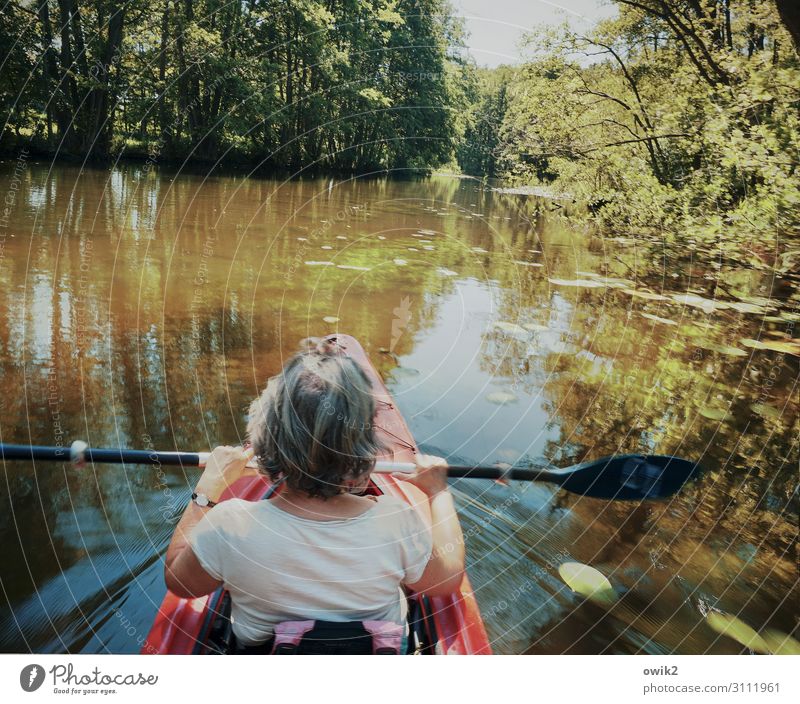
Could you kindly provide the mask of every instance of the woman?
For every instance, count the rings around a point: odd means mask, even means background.
[[[405,622],[407,608],[401,585],[436,596],[457,591],[464,575],[464,540],[446,480],[446,461],[432,456],[418,456],[416,474],[397,476],[410,484],[420,511],[397,498],[363,496],[378,449],[372,424],[376,408],[367,377],[352,359],[320,345],[294,356],[251,407],[248,432],[251,448],[217,447],[212,453],[168,549],[165,573],[168,589],[182,597],[206,595],[222,585],[231,593],[233,631],[239,647],[251,648],[271,640],[276,625],[289,621],[316,620],[332,622],[375,621]],[[246,464],[255,455],[261,472],[284,485],[270,501],[251,502],[234,499],[215,505],[226,487],[247,473]]]

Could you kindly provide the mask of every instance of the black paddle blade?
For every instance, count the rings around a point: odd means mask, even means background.
[[[624,500],[658,499],[674,495],[688,480],[700,473],[699,465],[691,461],[671,456],[647,455],[620,455],[580,464],[552,473],[560,475],[558,482],[564,489],[587,496],[598,498]]]

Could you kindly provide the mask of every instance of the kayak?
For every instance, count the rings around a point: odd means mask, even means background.
[[[416,654],[491,654],[491,648],[477,602],[466,575],[458,592],[447,596],[432,596],[409,592],[410,651]],[[211,594],[193,599],[183,598],[167,592],[141,650],[142,654],[223,654],[230,629],[230,599],[223,588]],[[358,363],[370,379],[376,401],[375,425],[385,450],[377,459],[398,462],[413,462],[417,447],[412,435],[381,378],[356,339],[350,336],[338,334],[325,338]],[[263,500],[280,490],[280,486],[272,486],[267,477],[244,477],[233,484],[219,500],[238,498],[253,501]],[[394,496],[414,505],[414,496],[402,482],[386,474],[372,474],[368,493]]]

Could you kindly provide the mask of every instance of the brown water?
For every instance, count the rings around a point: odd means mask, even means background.
[[[548,460],[562,466],[620,452],[649,451],[699,460],[707,472],[672,499],[632,503],[583,498],[547,485],[460,481],[454,487],[468,546],[469,571],[496,652],[739,653],[743,647],[710,629],[703,616],[712,607],[737,616],[755,629],[774,628],[789,634],[797,627],[798,433],[797,281],[697,264],[688,272],[663,262],[663,277],[640,280],[651,253],[623,239],[601,239],[536,213],[553,207],[545,201],[496,193],[473,181],[442,177],[419,181],[280,181],[231,176],[149,173],[136,165],[110,171],[4,163],[0,187],[10,211],[0,225],[0,435],[5,443],[67,444],[79,437],[92,445],[194,450],[240,441],[248,402],[305,336],[340,330],[358,337],[381,371],[421,445],[434,452],[477,462]],[[136,652],[164,594],[161,558],[197,472],[97,465],[77,472],[66,465],[6,462],[0,509],[3,545],[0,647],[3,651]],[[612,609],[582,599],[562,583],[557,567],[566,560],[590,564],[605,574],[621,596]],[[719,273],[723,287],[708,295]]]

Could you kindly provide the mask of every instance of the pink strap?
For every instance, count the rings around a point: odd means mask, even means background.
[[[403,625],[388,621],[364,621],[363,625],[366,631],[372,635],[373,645],[373,653],[378,654],[381,650],[385,655],[387,650],[391,650],[396,654],[400,653],[404,631]]]
[[[281,646],[297,648],[306,633],[312,630],[315,625],[315,621],[310,620],[308,621],[288,621],[277,624],[274,629],[274,640],[273,653],[277,652]]]

